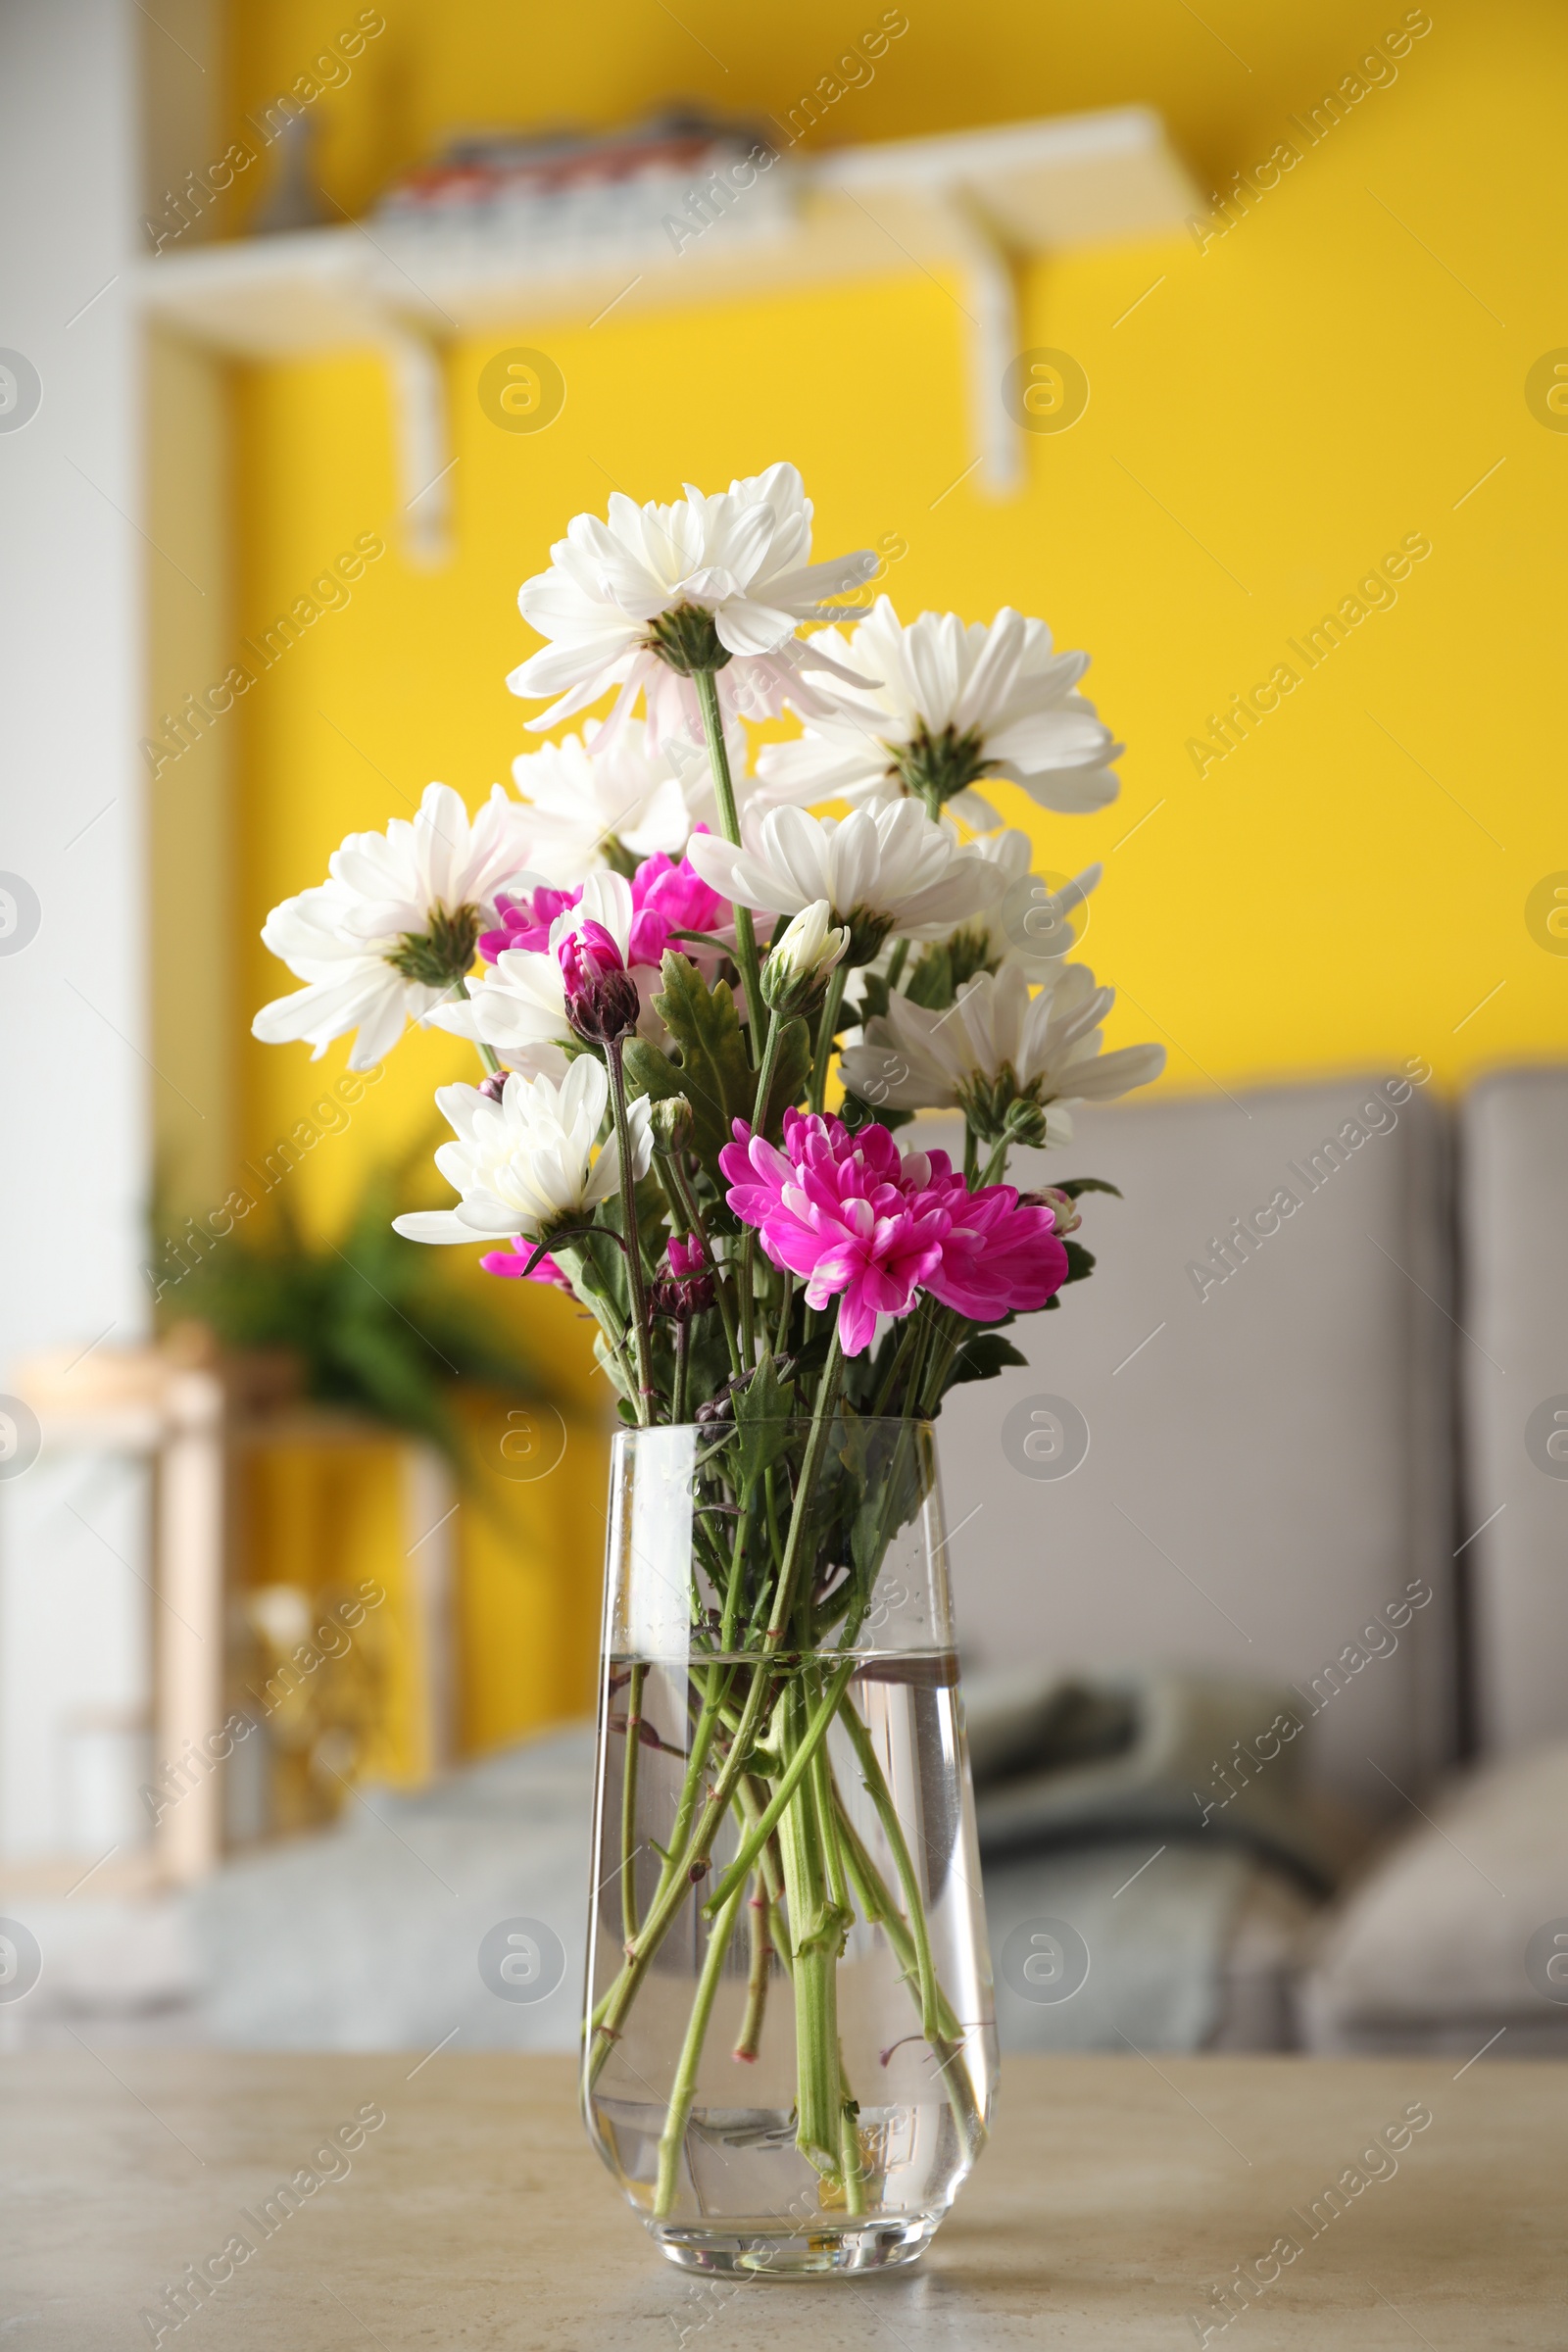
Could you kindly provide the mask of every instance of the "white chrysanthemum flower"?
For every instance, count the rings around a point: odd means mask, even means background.
[[[943,938],[995,904],[1004,884],[999,867],[930,818],[919,804],[906,799],[876,811],[858,809],[842,820],[820,818],[793,806],[774,809],[750,828],[743,848],[713,835],[695,835],[688,847],[688,860],[711,889],[754,909],[792,916],[824,900],[835,922],[852,930],[851,963],[866,962],[889,934],[915,940]]]
[[[794,637],[801,622],[829,616],[824,604],[867,580],[877,562],[867,550],[830,563],[809,563],[812,511],[795,466],[779,463],[760,475],[733,481],[728,492],[706,495],[688,483],[683,501],[640,506],[619,492],[611,497],[608,520],[580,514],[552,550],[552,568],[524,583],[517,598],[524,619],[552,642],[510,674],[508,685],[519,696],[561,697],[532,726],[539,731],[584,709],[612,685],[621,689],[609,725],[622,721],[640,689],[646,693],[651,745],[687,730],[697,705],[688,678],[694,669],[716,669],[726,716],[742,710],[757,717],[778,710],[787,692],[817,709],[817,697],[800,682]],[[814,667],[831,666],[829,650]]]
[[[641,721],[631,721],[612,733],[591,719],[582,732],[514,759],[512,771],[516,789],[526,803],[532,864],[555,887],[575,887],[606,860],[607,845],[616,841],[639,860],[662,852],[678,860],[695,826],[719,824],[709,753],[699,735],[667,735],[655,750]],[[730,768],[738,805],[745,808],[752,786],[746,775],[747,746],[738,727],[729,736]]]
[[[1116,992],[1098,985],[1085,965],[1055,963],[1040,992],[1031,996],[1024,974],[1014,966],[997,976],[985,971],[959,988],[955,1004],[942,1011],[929,1010],[896,993],[886,1014],[870,1020],[861,1043],[844,1052],[843,1074],[847,1088],[865,1102],[898,1109],[961,1108],[980,1134],[996,1135],[1012,1102],[1032,1104],[1045,1114],[1042,1142],[1071,1142],[1073,1126],[1064,1106],[1077,1102],[1109,1100],[1154,1080],[1165,1066],[1164,1047],[1151,1043],[1102,1054],[1102,1023]]]
[[[1004,877],[1004,889],[996,905],[967,927],[978,936],[972,941],[968,968],[1017,965],[1031,981],[1046,979],[1050,967],[1071,952],[1080,934],[1074,931],[1073,918],[1102,879],[1103,867],[1097,861],[1054,892],[1032,867],[1033,847],[1027,835],[1013,828],[987,834],[974,845],[980,855],[996,865]]]
[[[586,921],[598,922],[611,935],[638,985],[643,1007],[637,1031],[652,1043],[662,1044],[667,1032],[650,1001],[660,977],[655,967],[630,963],[630,946],[635,914],[629,883],[620,875],[604,868],[588,875],[579,901],[554,917],[546,950],[505,950],[464,998],[447,1001],[428,1014],[429,1024],[492,1049],[505,1068],[530,1075],[564,1076],[569,1062],[565,1047],[574,1042],[567,1015],[564,982],[558,951],[564,940],[578,935]]]
[[[497,921],[497,893],[530,883],[524,810],[498,786],[471,824],[461,796],[443,784],[430,784],[414,821],[392,820],[384,834],[352,834],[329,858],[329,881],[283,902],[269,916],[261,938],[307,986],[265,1006],[254,1018],[253,1034],[265,1043],[310,1041],[318,1059],[331,1040],[357,1029],[348,1066],[369,1069],[398,1042],[408,1018],[419,1019],[451,993],[471,966],[478,933]]]
[[[1004,607],[989,626],[927,612],[906,627],[885,596],[847,637],[835,628],[819,631],[801,649],[801,672],[827,711],[812,713],[795,699],[807,728],[801,739],[764,748],[758,768],[764,802],[806,805],[835,798],[873,807],[905,793],[918,795],[933,811],[945,806],[980,831],[1000,825],[1001,816],[973,786],[991,776],[1018,784],[1040,805],[1063,812],[1087,812],[1108,805],[1120,789],[1110,765],[1121,750],[1075,686],[1089,664],[1087,653],[1054,653],[1048,626]],[[864,680],[849,686],[815,663],[824,656]]]
[[[567,1221],[584,1221],[619,1189],[619,1146],[613,1134],[601,1150],[597,1143],[609,1102],[609,1079],[603,1063],[585,1054],[573,1062],[559,1088],[547,1077],[508,1076],[498,1102],[468,1085],[438,1089],[435,1101],[459,1139],[438,1149],[435,1163],[461,1198],[456,1208],[406,1213],[394,1219],[395,1230],[411,1240],[449,1245],[520,1237],[535,1241]],[[650,1103],[641,1098],[627,1106],[636,1179],[646,1174],[651,1158]]]

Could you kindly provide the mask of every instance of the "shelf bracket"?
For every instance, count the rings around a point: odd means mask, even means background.
[[[405,557],[420,569],[436,569],[450,562],[453,555],[451,474],[456,460],[451,457],[444,361],[441,347],[417,328],[402,320],[388,320],[379,337],[389,367]]]
[[[936,201],[955,243],[963,272],[968,326],[966,336],[970,443],[978,488],[997,501],[1022,492],[1026,475],[1020,428],[1005,407],[1003,381],[1019,349],[1019,309],[1013,260],[974,191],[960,181],[949,181],[935,191]]]

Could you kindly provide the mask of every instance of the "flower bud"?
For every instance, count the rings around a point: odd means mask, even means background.
[[[850,944],[849,928],[831,926],[831,906],[826,900],[818,900],[795,916],[771,951],[761,974],[762,997],[773,1009],[787,1015],[803,1012],[823,990],[829,975],[845,956]]]
[[[1002,1123],[1001,1137],[1008,1143],[1034,1149],[1044,1149],[1049,1139],[1047,1112],[1038,1102],[1028,1097],[1019,1097],[1010,1102]]]
[[[672,1235],[667,1245],[667,1272],[655,1280],[650,1299],[656,1312],[681,1321],[710,1308],[714,1300],[714,1282],[711,1268],[700,1237],[695,1234],[685,1239]]]
[[[512,1073],[504,1069],[499,1069],[483,1077],[477,1090],[483,1099],[498,1103],[503,1102],[506,1084]]]
[[[1019,1194],[1018,1205],[1044,1207],[1053,1210],[1054,1233],[1060,1238],[1081,1227],[1082,1218],[1074,1200],[1068,1194],[1056,1187],[1046,1187],[1034,1192]]]
[[[559,943],[557,953],[563,974],[568,1021],[576,1034],[587,1042],[603,1044],[616,1041],[635,1028],[641,1009],[639,993],[612,935],[598,922],[590,920]]]
[[[655,1152],[663,1156],[674,1156],[690,1147],[694,1125],[694,1115],[688,1099],[683,1094],[677,1094],[655,1102],[651,1107],[650,1121]]]

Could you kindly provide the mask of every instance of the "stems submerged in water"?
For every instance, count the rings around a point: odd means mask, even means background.
[[[624,1935],[628,1942],[637,1933],[634,1869],[636,1848],[634,1844],[638,1769],[641,1740],[641,1704],[647,1670],[646,1664],[637,1661],[630,1669],[626,1722],[626,1747],[623,1765],[620,1882]]]
[[[724,1907],[711,1931],[671,2089],[660,2145],[654,2210],[657,2218],[666,2217],[675,2199],[678,2165],[695,2091],[697,2072],[740,1897],[736,1896]]]

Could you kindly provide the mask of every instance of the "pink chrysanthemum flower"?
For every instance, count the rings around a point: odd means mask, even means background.
[[[477,943],[480,956],[487,963],[494,963],[499,956],[514,949],[543,954],[548,949],[551,926],[561,912],[578,904],[582,895],[581,888],[565,890],[541,885],[525,896],[499,894],[496,904],[503,928],[482,933]]]
[[[923,1161],[930,1170],[921,1198],[942,1200],[952,1221],[942,1243],[940,1266],[925,1282],[934,1297],[974,1322],[995,1321],[1007,1312],[1031,1312],[1043,1307],[1067,1279],[1068,1261],[1052,1205],[1022,1201],[1014,1187],[1004,1184],[970,1190],[943,1152],[904,1155],[906,1174],[916,1182],[916,1163]]]
[[[530,1274],[527,1270],[536,1245],[530,1245],[524,1237],[514,1237],[513,1250],[498,1250],[485,1252],[479,1261],[482,1270],[491,1275],[506,1278],[526,1278],[572,1294],[571,1280],[553,1256],[547,1253],[537,1259]]]
[[[870,1346],[878,1316],[909,1313],[921,1289],[975,1321],[1041,1307],[1066,1277],[1067,1261],[1049,1208],[1022,1206],[1012,1186],[994,1186],[971,1193],[944,1152],[901,1154],[889,1130],[874,1124],[852,1134],[838,1118],[785,1114],[782,1152],[736,1121],[735,1140],[719,1156],[733,1212],[758,1229],[768,1258],[808,1280],[807,1302],[816,1310],[839,1298],[839,1343],[850,1356]]]
[[[675,931],[703,931],[723,935],[734,921],[730,904],[702,880],[684,855],[678,862],[661,851],[643,860],[630,879],[632,916],[624,961],[630,966],[647,965],[657,970]],[[503,928],[485,932],[478,941],[479,956],[489,964],[509,951],[548,953],[552,926],[560,914],[581,904],[583,888],[563,889],[541,884],[527,894],[499,895],[496,904]]]
[[[678,862],[658,852],[640,864],[630,882],[634,916],[629,943],[628,962],[658,967],[674,931],[722,934],[734,920],[731,906],[697,873],[684,854]],[[691,953],[687,943],[674,942],[685,953]],[[705,834],[709,828],[699,825],[696,832]]]

